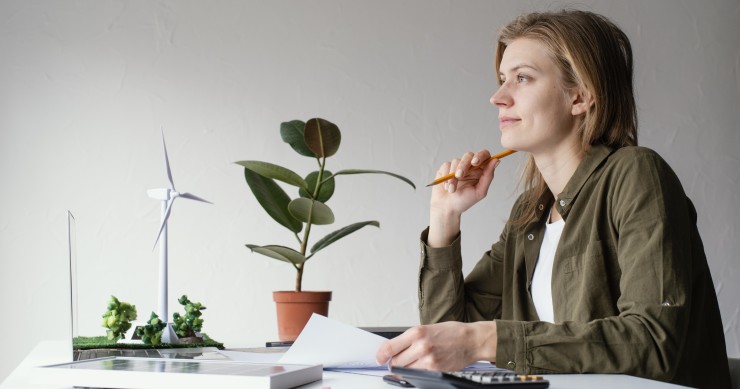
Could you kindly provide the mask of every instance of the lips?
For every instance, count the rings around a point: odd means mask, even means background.
[[[519,122],[521,119],[505,116],[500,116],[499,119],[500,128],[503,128]]]

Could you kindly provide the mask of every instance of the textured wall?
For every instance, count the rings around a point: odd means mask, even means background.
[[[287,165],[304,175],[315,167],[312,161],[296,155],[277,135],[280,121],[322,116],[338,124],[345,135],[339,153],[329,161],[329,169],[368,168],[391,170],[409,177],[421,187],[415,191],[387,176],[341,176],[332,206],[337,214],[337,226],[368,219],[380,220],[382,229],[365,229],[325,250],[307,264],[304,288],[335,291],[329,316],[356,326],[416,324],[417,233],[426,225],[428,190],[423,187],[441,162],[471,149],[499,149],[496,111],[487,100],[496,87],[492,59],[497,28],[523,11],[561,7],[564,3],[504,1],[269,1],[54,1],[4,0],[0,4],[0,288],[4,310],[0,331],[6,351],[0,355],[0,379],[4,378],[39,340],[64,337],[64,326],[55,325],[64,308],[66,246],[65,211],[70,208],[77,216],[81,334],[103,334],[99,321],[110,293],[136,304],[143,318],[156,308],[157,253],[151,250],[159,223],[159,204],[145,195],[147,189],[165,186],[159,128],[165,128],[176,185],[214,202],[215,206],[183,201],[176,204],[170,226],[170,277],[171,311],[177,310],[176,297],[183,293],[207,305],[205,331],[230,346],[254,345],[277,338],[271,290],[292,289],[294,274],[289,266],[248,252],[244,243],[294,244],[294,237],[271,221],[249,193],[237,160],[262,159]],[[740,82],[739,7],[737,1],[603,1],[584,1],[582,7],[608,15],[621,26],[633,41],[642,144],[658,151],[671,163],[698,209],[699,222],[721,306],[729,354],[740,357],[738,318],[740,229],[738,150],[740,146]],[[465,272],[498,234],[511,206],[520,158],[514,156],[502,163],[487,202],[479,205],[463,220]],[[333,228],[315,228],[315,239]]]

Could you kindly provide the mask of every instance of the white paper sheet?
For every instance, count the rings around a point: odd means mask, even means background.
[[[378,366],[375,357],[380,345],[387,339],[380,336],[319,315],[313,314],[299,336],[279,362],[289,364],[322,364],[324,368],[371,369],[387,369],[387,366]]]

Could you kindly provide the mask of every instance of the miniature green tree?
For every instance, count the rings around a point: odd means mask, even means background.
[[[196,332],[198,332],[202,329],[203,319],[201,318],[202,312],[200,311],[207,308],[200,303],[191,302],[185,294],[178,299],[179,303],[185,307],[185,315],[183,316],[176,312],[173,315],[173,326],[176,333],[179,337],[197,337]]]
[[[124,338],[126,332],[131,328],[131,322],[137,318],[137,314],[135,306],[125,302],[120,302],[115,296],[111,296],[107,309],[108,309],[102,316],[104,319],[102,325],[106,330],[108,340],[116,340]]]
[[[136,330],[136,335],[140,337],[145,344],[153,345],[157,345],[161,344],[161,339],[163,330],[167,325],[160,319],[156,313],[152,312],[149,320],[145,326],[138,327]]]

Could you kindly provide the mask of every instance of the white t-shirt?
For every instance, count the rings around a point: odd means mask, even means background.
[[[551,284],[554,259],[559,240],[566,222],[562,219],[552,223],[546,224],[545,232],[538,259],[534,272],[532,281],[531,290],[534,305],[540,320],[554,323],[554,314]]]

